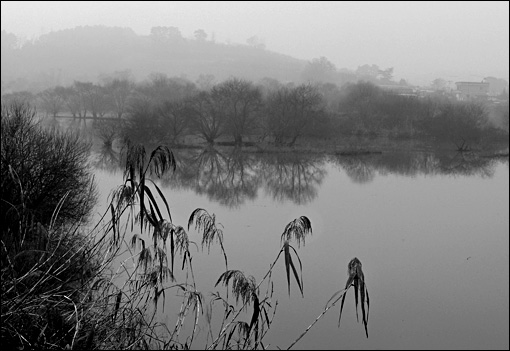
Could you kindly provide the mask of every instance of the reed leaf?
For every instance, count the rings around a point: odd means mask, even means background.
[[[134,144],[130,142],[127,142],[124,149],[125,162],[124,179],[137,179],[137,177],[141,177],[143,173],[143,168],[145,164],[145,159],[146,153],[145,148],[143,144]],[[135,171],[138,170],[138,173]]]
[[[251,276],[247,277],[241,271],[237,270],[227,270],[221,275],[215,285],[216,286],[221,283],[228,288],[228,284],[231,283],[233,293],[236,299],[237,304],[240,298],[244,305],[245,304],[250,304],[251,300],[256,293],[256,285],[255,278]]]
[[[302,264],[300,259],[296,251],[289,243],[289,241],[285,241],[283,247],[284,253],[284,257],[286,272],[288,287],[288,292],[290,297],[290,284],[291,286],[290,277],[290,268],[292,268],[293,273],[299,288],[303,297],[304,297],[303,290],[302,278],[298,274],[294,264],[290,252],[290,248],[292,248],[297,257],[299,261],[301,274],[302,272]]]
[[[139,258],[138,261],[138,266],[143,266],[144,270],[145,271],[146,271],[148,266],[152,263],[152,256],[151,252],[149,248],[143,248],[140,252]]]
[[[111,214],[112,218],[111,223],[113,231],[114,239],[114,243],[117,243],[119,239],[118,233],[117,230],[117,224],[115,212],[113,205],[113,203],[111,203],[110,206]]]
[[[173,282],[175,278],[172,271],[166,266],[159,265],[155,265],[149,270],[145,272],[144,278],[144,282],[149,283],[152,287],[156,287],[158,284],[161,284],[168,279]]]
[[[163,219],[162,219],[154,226],[153,241],[154,248],[158,247],[158,242],[160,239],[163,243],[163,247],[166,247],[166,242],[169,237],[170,239],[170,246],[171,266],[171,270],[174,271],[175,249],[175,241],[174,237],[175,229],[175,225]]]
[[[225,341],[223,350],[224,349],[231,349],[234,347],[230,346],[230,342],[236,330],[237,330],[238,334],[240,338],[244,336],[245,340],[246,339],[248,335],[249,327],[248,323],[247,323],[243,321],[239,321],[234,324],[233,325],[230,331],[228,336]],[[238,350],[239,348],[239,343],[238,341]]]
[[[175,243],[174,241],[175,248],[177,251],[178,249],[181,254],[189,251],[189,246],[190,242],[187,233],[182,226],[174,226],[173,228],[173,232],[175,236]]]
[[[161,190],[157,185],[155,182],[150,179],[146,179],[150,181],[151,181],[156,190],[157,190],[160,197],[163,201],[166,207],[168,216],[169,216],[169,221],[172,222],[172,219],[168,203],[165,196],[164,195]]]
[[[141,186],[142,193],[147,195],[150,201],[150,204],[153,206],[157,213],[159,218],[159,221],[163,220],[163,217],[155,199],[149,187],[146,186],[145,183]],[[154,212],[151,206],[151,210],[152,214]],[[143,197],[141,194],[141,200],[139,201],[142,201]]]
[[[281,236],[281,242],[295,240],[300,248],[301,242],[305,245],[305,239],[308,234],[312,235],[312,228],[310,220],[306,216],[302,216],[295,219],[286,225],[285,229]]]
[[[113,193],[113,198],[116,203],[118,207],[131,206],[134,202],[136,195],[134,190],[137,186],[136,182],[126,181],[123,185],[119,186]]]
[[[131,247],[134,249],[136,249],[136,245],[138,241],[144,242],[145,241],[141,238],[140,234],[134,233],[131,239]],[[143,242],[143,246],[145,249],[145,246]]]
[[[156,286],[154,296],[154,304],[155,308],[157,308],[157,304],[161,295],[163,295],[163,309],[164,311],[164,307],[166,298],[165,289],[158,289]]]
[[[145,177],[141,177],[140,182],[139,188],[138,189],[138,193],[140,205],[140,214],[139,212],[140,219],[140,223],[141,229],[140,227],[141,232],[143,230],[142,225],[143,227],[144,217],[145,213],[146,215],[147,210],[146,210],[144,198],[145,194]]]
[[[119,291],[116,297],[115,307],[114,312],[114,316],[113,320],[115,321],[117,317],[118,309],[119,311],[120,304],[122,297],[122,291],[119,290]]]
[[[253,294],[252,298],[253,302],[253,308],[254,308],[252,316],[248,330],[248,336],[255,325],[255,340],[259,339],[258,338],[258,320],[260,313],[261,310],[258,296],[254,293]]]
[[[174,155],[170,149],[166,146],[159,146],[152,151],[149,160],[150,170],[151,174],[155,174],[159,178],[170,169],[175,172],[176,168],[176,161]]]
[[[220,245],[220,247],[223,253],[226,267],[228,268],[228,261],[226,253],[223,244],[223,231],[217,227],[215,219],[215,215],[210,215],[206,210],[201,208],[196,208],[192,213],[188,221],[188,230],[195,222],[195,229],[202,232],[202,250],[205,244],[207,247],[209,252],[212,242],[216,239]]]
[[[346,295],[349,288],[353,285],[355,292],[355,303],[357,319],[359,322],[358,313],[358,289],[359,291],[359,301],[361,305],[362,317],[364,327],[367,338],[368,338],[368,323],[369,303],[368,290],[367,290],[361,263],[358,258],[353,258],[349,263],[348,268],[348,272],[349,276],[347,280],[345,287],[345,292],[342,299],[338,323],[339,328]],[[368,307],[365,310],[365,301]]]

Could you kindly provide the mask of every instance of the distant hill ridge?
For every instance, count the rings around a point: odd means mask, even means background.
[[[154,27],[150,35],[138,35],[130,28],[98,26],[85,26],[53,32],[43,35],[33,42],[28,42],[20,47],[13,34],[2,31],[2,50],[1,65],[2,83],[23,79],[33,81],[42,86],[66,85],[76,80],[96,81],[99,75],[119,71],[130,70],[137,80],[144,79],[151,73],[162,73],[172,76],[181,76],[194,80],[201,74],[213,74],[218,81],[233,76],[253,80],[269,77],[284,81],[297,81],[308,62],[267,50],[260,45],[223,44],[207,40],[202,36],[192,39],[183,38],[176,27]]]

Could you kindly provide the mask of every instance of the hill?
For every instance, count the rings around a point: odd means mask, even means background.
[[[56,85],[69,85],[75,80],[95,82],[101,74],[110,74],[116,71],[130,71],[137,80],[145,79],[150,73],[162,73],[172,76],[185,77],[194,81],[201,75],[214,75],[217,81],[233,76],[255,81],[268,76],[283,81],[298,81],[307,62],[289,56],[266,50],[259,45],[226,44],[209,41],[199,36],[194,39],[187,39],[181,36],[180,31],[174,27],[154,27],[149,36],[138,35],[130,28],[95,26],[87,26],[48,33],[31,42],[27,42],[21,45],[16,37],[2,30],[1,72],[2,78],[2,93],[23,90],[37,91]]]

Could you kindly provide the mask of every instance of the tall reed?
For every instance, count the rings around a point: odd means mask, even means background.
[[[148,154],[145,147],[126,142],[123,149],[124,176],[122,184],[112,192],[106,211],[93,227],[84,227],[81,222],[59,225],[57,220],[66,203],[66,193],[58,204],[48,225],[20,220],[17,235],[22,238],[14,251],[5,240],[13,231],[2,226],[2,341],[4,345],[23,348],[74,349],[187,349],[191,348],[254,349],[267,347],[264,341],[274,320],[278,303],[274,296],[273,273],[282,257],[287,280],[287,289],[290,297],[291,280],[295,280],[302,296],[304,292],[302,265],[298,250],[312,232],[311,221],[304,215],[288,223],[281,235],[281,246],[268,270],[259,280],[231,267],[225,247],[223,229],[214,215],[199,207],[189,217],[187,229],[173,222],[168,202],[156,179],[176,168],[176,161],[170,149],[161,145]],[[193,246],[200,246],[189,238],[188,232],[193,228],[201,234],[201,246],[209,251],[212,245],[219,245],[226,269],[218,274],[216,286],[225,286],[225,293],[200,291],[195,280]],[[368,296],[360,261],[354,258],[349,265],[349,277],[345,288],[335,293],[323,312],[288,348],[292,348],[341,297],[342,309],[346,292],[354,285],[357,306],[360,291],[363,323],[368,336]],[[159,313],[168,306],[178,312],[173,326],[160,320]],[[199,330],[207,330],[206,345],[197,345]]]

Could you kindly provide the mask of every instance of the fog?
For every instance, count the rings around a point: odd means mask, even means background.
[[[466,80],[477,81],[489,75],[509,80],[509,2],[307,2],[159,2],[155,1],[107,2],[61,2],[1,1],[1,29],[30,41],[48,32],[88,25],[130,27],[139,35],[148,35],[153,26],[173,26],[179,28],[183,36],[191,38],[197,29],[204,29],[209,38],[221,43],[244,44],[251,38],[264,45],[266,49],[308,61],[323,56],[329,60],[339,69],[346,68],[352,70],[364,64],[375,64],[383,68],[393,67],[396,80],[403,78],[414,84],[425,85],[438,77],[454,81]]]

